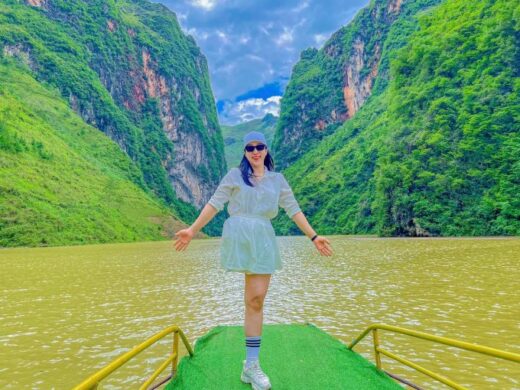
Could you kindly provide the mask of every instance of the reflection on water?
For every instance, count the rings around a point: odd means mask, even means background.
[[[185,252],[176,252],[171,242],[158,242],[29,249],[5,249],[0,251],[0,347],[0,388],[69,388],[119,355],[170,324],[178,324],[186,333],[191,343],[217,324],[243,324],[243,275],[219,269],[219,239],[195,240]],[[348,344],[368,325],[375,322],[391,324],[520,353],[520,300],[518,294],[520,275],[520,238],[453,238],[415,239],[329,236],[335,252],[332,257],[322,257],[306,237],[278,237],[285,268],[273,276],[265,304],[264,323],[312,322]],[[520,389],[520,365],[382,331],[381,339],[383,347],[474,389]],[[166,356],[171,340],[165,340],[157,348],[126,364],[103,388],[117,388],[144,380]],[[426,377],[383,357],[383,368],[430,388],[445,388]],[[373,362],[370,337],[356,349]]]

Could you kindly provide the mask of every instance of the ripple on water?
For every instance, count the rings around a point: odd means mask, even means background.
[[[242,274],[225,272],[219,268],[219,239],[195,240],[186,252],[174,252],[169,242],[98,245],[75,247],[2,250],[2,315],[0,322],[0,359],[9,366],[0,368],[0,387],[22,388],[31,386],[69,388],[97,369],[170,324],[178,324],[192,342],[218,324],[241,325],[244,317],[243,296],[244,282]],[[352,341],[370,323],[386,323],[520,352],[520,300],[515,286],[520,278],[520,239],[480,238],[415,239],[336,236],[329,236],[335,253],[331,258],[321,257],[305,237],[278,237],[285,268],[273,276],[264,309],[264,323],[313,323],[346,343]],[[455,379],[469,388],[490,389],[518,387],[519,368],[515,365],[383,331],[380,337],[385,348]],[[143,380],[168,353],[169,341],[163,340],[155,351],[125,365],[125,371],[105,384],[104,389],[121,388]],[[385,368],[429,388],[435,388],[436,384],[413,371],[385,358]],[[370,338],[355,348],[368,359],[373,360],[372,342]]]

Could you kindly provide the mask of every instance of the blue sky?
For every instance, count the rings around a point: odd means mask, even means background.
[[[351,20],[360,9],[368,4],[369,0],[331,0],[327,1],[307,0],[289,0],[285,1],[265,0],[261,1],[239,0],[153,0],[163,4],[175,12],[184,31],[193,36],[208,59],[209,71],[221,123],[234,124],[264,116],[268,112],[278,115],[281,96],[289,80],[292,68],[297,61],[302,50],[309,47],[320,48],[332,34]]]

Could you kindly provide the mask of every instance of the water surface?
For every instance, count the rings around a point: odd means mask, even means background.
[[[70,388],[113,359],[170,324],[178,324],[192,342],[218,324],[243,324],[243,275],[219,269],[219,239],[194,240],[185,252],[175,252],[172,242],[159,242],[0,250],[0,362],[0,388]],[[278,237],[285,268],[273,276],[265,304],[264,323],[294,323],[311,322],[347,343],[354,339],[365,327],[374,322],[391,324],[520,353],[520,298],[518,294],[520,275],[520,238],[425,238],[418,239],[345,236],[329,236],[335,252],[332,257],[321,257],[310,241],[303,237]],[[473,389],[520,389],[520,365],[382,331],[381,338],[383,347]],[[104,388],[119,388],[146,379],[168,352],[170,340],[166,340],[153,350],[126,364],[119,372],[104,383]],[[442,385],[383,356],[383,367],[428,388],[443,389]],[[372,340],[368,338],[355,349],[373,361]]]

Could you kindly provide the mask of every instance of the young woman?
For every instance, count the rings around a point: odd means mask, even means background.
[[[258,361],[263,321],[263,303],[269,286],[271,275],[282,268],[279,250],[270,220],[276,216],[280,206],[312,242],[321,255],[330,256],[332,252],[329,240],[316,234],[301,210],[283,174],[274,172],[274,161],[269,153],[265,136],[259,132],[250,132],[244,138],[244,155],[239,167],[231,169],[222,180],[215,192],[191,226],[176,233],[175,249],[179,251],[185,250],[194,235],[224,208],[225,203],[229,201],[228,210],[230,216],[224,223],[221,241],[221,266],[228,271],[244,272],[245,276],[245,320],[244,324],[246,351],[241,378],[243,382],[252,384],[253,389],[258,390],[271,389],[270,380],[261,369]]]

